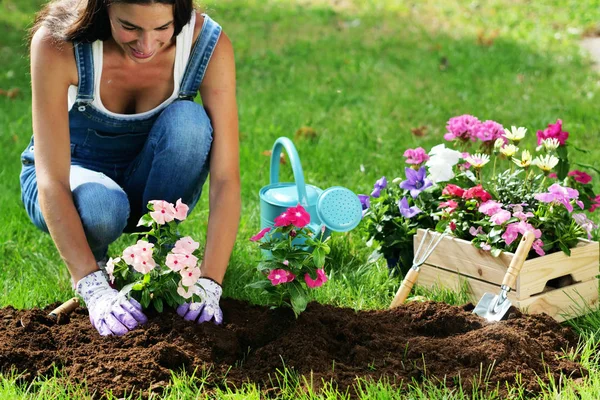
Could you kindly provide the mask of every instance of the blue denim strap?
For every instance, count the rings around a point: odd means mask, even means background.
[[[78,73],[78,89],[76,103],[91,103],[94,97],[94,71],[92,47],[92,43],[74,42],[74,49]]]
[[[205,72],[218,40],[222,29],[219,25],[206,14],[202,14],[204,18],[203,25],[200,33],[193,48],[183,77],[179,94],[179,99],[194,99],[204,76]]]

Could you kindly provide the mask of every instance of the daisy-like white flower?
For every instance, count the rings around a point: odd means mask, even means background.
[[[556,138],[547,138],[549,139],[544,139],[542,142],[542,146],[548,151],[553,151],[557,149],[560,145],[560,141]]]
[[[500,138],[499,138],[495,140],[494,145],[494,149],[495,151],[499,151],[505,143],[504,139]]]
[[[527,150],[523,150],[521,155],[521,159],[518,159],[514,157],[512,159],[513,162],[520,167],[525,168],[529,167],[531,165],[532,159],[531,153]]]
[[[544,156],[539,156],[535,158],[532,162],[533,165],[535,165],[545,172],[549,172],[550,171],[558,164],[559,160],[556,156],[552,155],[546,155]]]
[[[505,137],[509,140],[514,143],[518,143],[519,141],[523,139],[526,133],[527,129],[523,127],[518,127],[518,128],[512,125],[511,130],[509,130],[505,128],[504,131],[504,137]]]
[[[466,161],[474,168],[479,169],[481,168],[490,161],[490,156],[486,154],[482,154],[478,153],[477,154],[471,155],[465,158]]]
[[[515,145],[511,144],[503,146],[500,150],[500,153],[508,157],[512,157],[518,150],[518,149]]]

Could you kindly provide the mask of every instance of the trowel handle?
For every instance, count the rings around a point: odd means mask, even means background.
[[[306,208],[309,206],[302,166],[298,153],[292,141],[286,137],[281,137],[276,140],[272,149],[270,167],[270,184],[274,184],[279,182],[279,173],[280,155],[283,148],[286,150],[292,167],[294,178],[296,184],[298,196],[298,203]]]
[[[64,303],[55,309],[50,312],[49,315],[51,317],[57,317],[59,313],[60,314],[63,313],[64,314],[68,314],[75,310],[79,305],[79,299],[76,297],[74,297]]]
[[[523,236],[511,261],[509,267],[503,280],[502,285],[514,288],[518,276],[530,250],[535,239],[533,232],[526,232]]]
[[[407,273],[390,306],[390,309],[397,307],[404,303],[410,292],[412,288],[416,282],[419,274],[419,269],[411,268]]]

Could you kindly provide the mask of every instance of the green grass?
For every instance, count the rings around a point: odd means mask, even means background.
[[[295,139],[307,182],[322,188],[341,184],[359,193],[367,192],[379,176],[395,177],[403,171],[403,150],[416,146],[430,147],[441,140],[447,118],[465,113],[509,125],[526,126],[530,135],[560,117],[571,136],[568,142],[589,150],[589,154],[575,153],[576,160],[600,168],[600,115],[597,109],[600,79],[576,44],[582,32],[593,29],[600,18],[600,1],[550,0],[532,2],[524,0],[492,0],[483,2],[454,0],[401,1],[397,0],[302,0],[217,0],[203,2],[208,13],[220,22],[234,43],[238,67],[243,211],[239,235],[225,281],[225,295],[261,303],[257,294],[243,288],[254,276],[259,253],[247,240],[259,228],[259,189],[268,183],[268,157],[262,155],[280,135],[291,137],[301,127],[312,127],[317,133],[317,140]],[[29,221],[19,201],[19,155],[31,136],[31,105],[25,32],[42,0],[2,0],[0,8],[0,89],[19,88],[20,94],[15,100],[0,96],[0,144],[3,156],[0,162],[0,261],[0,306],[35,307],[71,297],[69,277],[48,235],[41,234]],[[357,232],[333,237],[332,280],[314,296],[317,301],[359,309],[386,309],[400,281],[387,275],[384,264],[366,262],[371,250],[364,245]],[[594,312],[571,323],[586,340],[578,351],[591,374],[582,384],[574,384],[567,379],[548,386],[541,398],[594,398],[600,391],[600,376],[595,352],[600,324],[600,313]],[[3,376],[0,382],[0,398],[83,398],[85,390],[71,385],[59,376],[21,387],[14,376]],[[427,399],[500,398],[496,395],[453,392],[436,382],[414,387],[404,393],[397,393],[385,383],[361,383],[362,398],[394,399],[399,398]],[[201,380],[175,377],[164,398],[196,397],[260,398],[260,388],[250,385],[233,392],[206,393]],[[287,371],[277,377],[285,382],[280,398],[339,398],[345,396],[330,387],[321,393],[310,393],[303,381]],[[203,241],[208,214],[206,196],[181,230]],[[415,294],[459,305],[464,299],[458,294],[440,290],[429,292],[417,287]],[[427,126],[427,135],[421,138],[411,135],[411,128]],[[281,181],[292,180],[290,168],[283,168]],[[510,398],[522,398],[519,387],[510,389]],[[593,172],[596,190],[600,192],[599,176]],[[493,37],[493,45],[480,44]],[[114,244],[120,249],[126,238]]]

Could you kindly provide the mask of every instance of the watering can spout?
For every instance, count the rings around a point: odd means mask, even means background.
[[[331,231],[345,232],[355,228],[362,218],[362,207],[357,195],[348,189],[340,186],[335,186],[325,190],[305,183],[303,171],[298,153],[292,141],[286,137],[281,137],[276,140],[272,149],[270,164],[270,183],[259,191],[261,212],[261,228],[271,227],[275,218],[288,209],[299,204],[310,214],[311,220],[310,228],[317,234],[325,226],[325,237]],[[280,155],[282,150],[286,151],[292,167],[294,182],[279,182]]]

